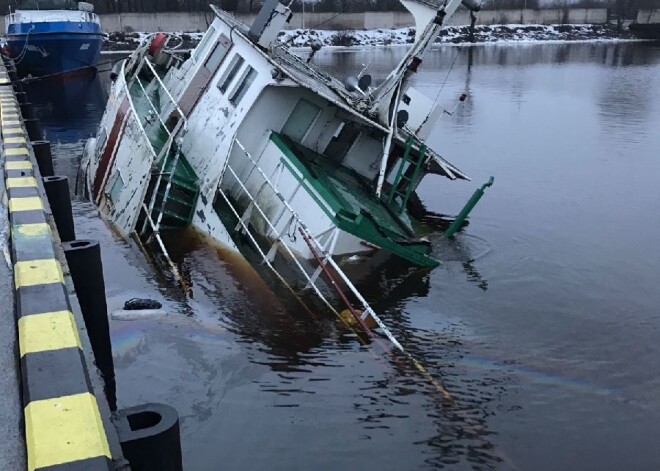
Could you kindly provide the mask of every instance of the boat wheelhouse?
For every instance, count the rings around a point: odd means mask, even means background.
[[[415,232],[416,221],[409,209],[419,183],[427,174],[437,174],[454,180],[468,177],[433,151],[423,140],[432,130],[440,113],[431,101],[410,87],[410,78],[439,33],[443,18],[458,7],[460,0],[438,7],[422,2],[404,0],[418,19],[418,39],[400,65],[379,87],[371,87],[369,76],[350,78],[344,83],[321,71],[277,41],[277,35],[291,16],[290,8],[274,0],[267,1],[251,28],[214,6],[215,17],[202,41],[189,57],[168,48],[168,36],[156,34],[123,63],[115,79],[97,137],[88,143],[84,168],[91,199],[124,233],[133,235],[142,243],[155,242],[165,254],[166,248],[160,236],[162,231],[192,226],[237,252],[239,239],[248,239],[261,258],[286,284],[311,289],[334,311],[338,311],[319,283],[324,277],[336,290],[340,280],[360,307],[355,309],[340,290],[339,295],[360,324],[370,315],[382,329],[386,329],[335,261],[338,257],[385,250],[418,267],[436,267],[440,262],[432,256],[430,243]],[[275,266],[278,256],[295,268],[302,287]]]

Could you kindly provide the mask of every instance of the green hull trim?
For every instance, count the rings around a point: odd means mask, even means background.
[[[292,141],[288,137],[272,132],[270,139],[282,152],[286,158],[282,162],[327,215],[340,229],[357,237],[362,240],[386,250],[420,267],[435,267],[441,264],[438,260],[428,255],[429,244],[413,236],[413,230],[382,201],[371,194],[368,181],[351,170],[333,163],[325,157]]]

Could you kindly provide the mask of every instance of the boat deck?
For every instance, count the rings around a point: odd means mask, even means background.
[[[416,237],[406,212],[398,214],[384,202],[375,197],[369,181],[350,169],[339,165],[326,157],[311,150],[277,133],[272,133],[271,139],[288,158],[285,163],[294,165],[304,177],[301,182],[304,186],[310,184],[316,191],[309,194],[321,196],[326,204],[319,204],[322,208],[331,207],[333,214],[328,214],[339,228],[365,241],[387,250],[417,265],[431,267],[437,266],[439,262],[428,255],[429,243]],[[129,87],[133,102],[154,152],[158,155],[167,144],[169,134],[158,117],[161,112],[161,97],[158,87],[148,80],[136,78]],[[197,188],[197,176],[183,154],[180,154],[177,165],[172,165],[172,156],[176,149],[172,145],[173,149],[163,157],[168,160],[163,167],[162,161],[155,164],[170,174],[173,182],[194,192]]]
[[[418,238],[413,231],[406,213],[398,215],[383,201],[375,197],[369,181],[350,169],[337,164],[332,160],[305,147],[278,133],[271,133],[271,139],[286,156],[288,160],[303,177],[300,182],[305,186],[309,183],[326,204],[320,207],[329,206],[335,214],[328,214],[341,229],[400,256],[420,266],[436,266],[440,263],[428,255],[428,243]]]

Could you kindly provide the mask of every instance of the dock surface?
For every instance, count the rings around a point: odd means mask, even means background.
[[[22,414],[20,390],[20,373],[18,367],[18,353],[16,325],[14,316],[13,271],[10,261],[9,248],[9,230],[8,211],[6,199],[0,198],[0,303],[3,307],[0,317],[0,463],[0,469],[9,471],[25,469],[25,446],[22,429]],[[5,194],[4,181],[4,176],[0,174],[0,194]]]
[[[106,471],[126,468],[121,462],[118,440],[91,351],[87,333],[39,169],[22,116],[24,106],[16,99],[11,79],[5,67],[0,66],[1,161],[0,170],[1,192],[0,241],[0,297],[4,308],[0,317],[0,368],[0,467],[1,471],[69,470],[78,469]]]

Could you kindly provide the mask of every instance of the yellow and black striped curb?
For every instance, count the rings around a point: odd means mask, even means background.
[[[68,296],[61,266],[55,250],[55,242],[45,212],[43,189],[38,182],[40,175],[29,146],[29,141],[20,116],[20,108],[15,98],[5,67],[0,65],[0,112],[2,139],[2,163],[4,171],[10,221],[18,329],[28,471],[113,470],[107,435],[85,362],[78,329]]]

